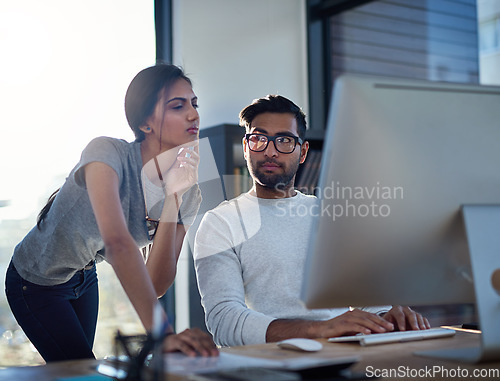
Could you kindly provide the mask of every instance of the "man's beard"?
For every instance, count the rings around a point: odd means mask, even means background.
[[[267,188],[282,189],[290,185],[294,178],[299,166],[299,162],[293,164],[287,169],[280,165],[277,161],[273,159],[261,161],[255,162],[251,162],[251,166],[250,171],[253,176],[259,184]],[[260,168],[266,163],[271,163],[279,165],[283,172],[275,174],[267,173]]]

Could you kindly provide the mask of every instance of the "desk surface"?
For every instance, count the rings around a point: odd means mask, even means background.
[[[367,347],[362,347],[357,344],[349,343],[328,343],[323,339],[324,347],[321,351],[313,353],[305,353],[279,349],[274,343],[268,344],[225,348],[221,351],[236,354],[271,359],[286,359],[297,357],[312,356],[318,358],[330,358],[356,356],[360,358],[359,362],[352,366],[350,370],[369,376],[378,376],[382,379],[392,380],[409,379],[429,380],[438,378],[443,380],[474,379],[500,379],[500,361],[492,363],[475,365],[427,358],[416,356],[412,352],[438,349],[459,348],[478,346],[480,341],[480,335],[471,333],[457,331],[455,337]],[[73,377],[94,374],[98,360],[78,360],[31,367],[13,367],[0,370],[0,381],[8,380],[25,381],[52,381],[62,377]],[[181,376],[172,378],[182,380]],[[422,370],[428,370],[425,374]]]

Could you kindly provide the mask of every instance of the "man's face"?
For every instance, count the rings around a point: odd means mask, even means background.
[[[305,156],[307,152],[307,144],[301,146],[297,144],[293,152],[285,154],[278,151],[274,143],[270,141],[265,149],[260,152],[255,152],[250,150],[248,142],[244,138],[244,152],[250,174],[257,184],[264,187],[276,189],[289,186],[293,186],[293,181],[299,165],[305,160]],[[248,133],[257,134],[263,134],[271,137],[278,136],[283,136],[298,137],[297,123],[293,114],[289,113],[271,113],[267,112],[256,116],[251,123]]]

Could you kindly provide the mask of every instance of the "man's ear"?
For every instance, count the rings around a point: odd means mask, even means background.
[[[242,139],[242,144],[245,161],[247,158],[247,147],[248,149],[247,142],[247,141],[244,136]]]
[[[309,148],[309,143],[310,142],[306,141],[301,145],[300,160],[300,164],[304,163],[304,162],[306,159]]]

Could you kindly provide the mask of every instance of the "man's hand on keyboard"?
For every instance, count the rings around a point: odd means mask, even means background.
[[[394,330],[404,331],[411,330],[418,330],[429,329],[430,325],[427,319],[420,314],[414,311],[409,307],[393,306],[393,308],[381,317],[394,325]]]
[[[359,333],[364,334],[390,332],[395,329],[394,324],[376,314],[359,309],[353,309],[345,313],[332,319],[325,321],[316,321],[312,324],[314,328],[314,333],[312,333],[311,337],[333,337],[358,334]]]
[[[428,321],[418,313],[414,312],[408,307],[402,307],[396,306],[382,316],[366,311],[359,309],[353,309],[332,319],[324,321],[296,320],[276,319],[269,326],[266,335],[266,341],[271,342],[283,340],[292,337],[319,338],[327,338],[360,334],[384,333],[394,331],[417,330],[430,328]]]

